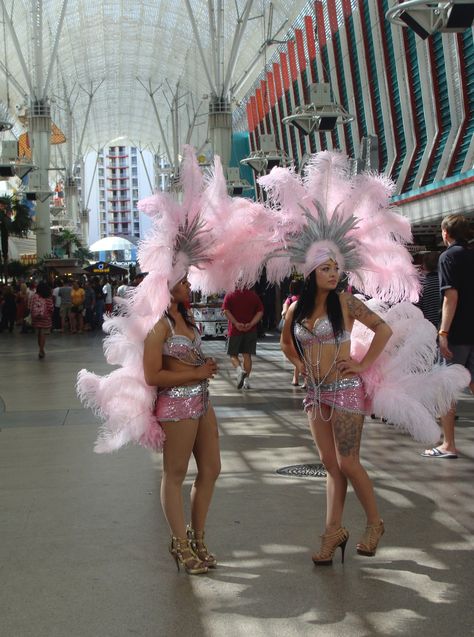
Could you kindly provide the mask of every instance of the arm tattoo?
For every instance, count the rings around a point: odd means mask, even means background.
[[[374,312],[369,309],[363,302],[352,296],[347,299],[347,306],[352,317],[357,320],[365,324],[369,323],[372,330],[381,325],[385,324],[385,321]]]
[[[353,318],[354,318],[360,321],[361,317],[368,316],[373,313],[365,304],[358,299],[352,296],[347,299],[347,304],[349,311]]]

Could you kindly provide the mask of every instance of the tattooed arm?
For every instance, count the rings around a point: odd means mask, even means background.
[[[382,352],[392,334],[392,330],[379,315],[373,312],[361,301],[355,297],[349,294],[340,294],[341,303],[346,309],[348,314],[352,319],[357,320],[375,333],[367,353],[359,363],[350,359],[345,361],[341,361],[338,365],[339,370],[343,373],[357,373],[365,371],[378,357]]]

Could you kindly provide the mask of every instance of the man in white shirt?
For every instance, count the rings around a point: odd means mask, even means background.
[[[122,297],[120,298],[125,298],[127,290],[129,289],[128,281],[128,277],[125,277],[121,285],[118,287],[117,292],[117,296]]]
[[[106,281],[102,288],[103,293],[105,296],[105,312],[109,315],[112,311],[113,306],[112,287],[109,279],[106,279]]]
[[[62,280],[58,278],[55,281],[55,286],[52,292],[54,304],[54,309],[53,313],[52,326],[53,330],[61,331],[61,322],[60,309],[62,300],[59,294],[59,291],[63,284]]]

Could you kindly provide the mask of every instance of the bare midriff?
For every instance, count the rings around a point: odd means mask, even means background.
[[[171,356],[163,355],[162,358],[162,364],[163,370],[174,372],[183,372],[188,373],[192,365],[184,363]],[[195,380],[194,381],[182,382],[179,383],[180,386],[184,386],[195,385],[201,381]]]
[[[331,343],[319,343],[315,342],[305,346],[306,361],[311,361],[312,365],[310,376],[317,383],[323,382],[325,384],[331,383],[337,379],[354,377],[352,373],[342,375],[337,369],[337,363],[340,361],[350,359],[350,340],[338,345]]]

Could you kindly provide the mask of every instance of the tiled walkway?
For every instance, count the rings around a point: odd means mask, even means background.
[[[353,493],[349,492],[345,522],[351,533],[343,567],[338,556],[333,567],[314,568],[309,556],[317,546],[324,516],[324,479],[280,476],[275,470],[288,465],[318,462],[300,405],[302,390],[290,386],[291,374],[272,337],[260,342],[251,392],[237,392],[224,353],[224,341],[205,342],[205,349],[221,361],[219,377],[212,383],[213,400],[220,423],[223,469],[217,486],[208,528],[208,543],[220,558],[220,567],[209,576],[192,577],[179,573],[167,552],[168,532],[159,506],[160,455],[132,447],[103,457],[92,453],[97,423],[75,398],[75,375],[82,367],[101,372],[106,371],[99,335],[53,335],[48,339],[46,359],[38,360],[33,335],[0,335],[0,394],[6,407],[0,418],[0,637],[181,637],[288,636],[359,637],[375,635],[472,636],[474,621],[472,598],[474,564],[473,553],[474,400],[467,396],[461,401],[457,444],[463,455],[456,461],[421,459],[419,445],[378,422],[367,421],[362,457],[374,481],[387,529],[376,558],[357,557],[354,546],[365,520]]]

